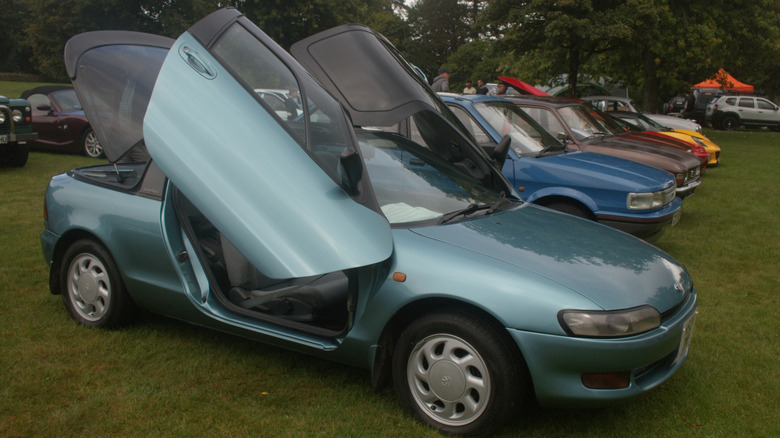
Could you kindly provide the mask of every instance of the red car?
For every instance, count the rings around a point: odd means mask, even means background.
[[[103,150],[84,112],[73,88],[68,86],[42,86],[22,92],[22,98],[28,100],[32,107],[32,122],[33,130],[38,133],[38,139],[29,143],[31,149],[59,152],[82,153],[90,157],[97,158],[103,156]]]

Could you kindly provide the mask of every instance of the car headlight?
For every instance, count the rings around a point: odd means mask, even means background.
[[[656,309],[648,305],[634,308],[612,311],[578,310],[564,310],[558,313],[559,322],[564,330],[570,335],[582,337],[621,337],[639,334],[659,327],[661,322],[661,315]]]
[[[674,199],[676,192],[675,184],[671,186],[661,191],[641,193],[629,193],[627,197],[627,208],[633,210],[637,210],[658,208],[663,206],[670,202]]]
[[[6,116],[4,112],[0,111],[0,124],[5,123],[6,119]]]
[[[15,109],[12,113],[12,117],[15,123],[18,123],[22,121],[24,117],[22,111],[18,110],[20,109]]]

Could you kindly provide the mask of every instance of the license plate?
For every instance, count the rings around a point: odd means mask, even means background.
[[[688,350],[690,346],[694,329],[696,316],[697,316],[698,312],[696,312],[684,323],[683,330],[679,347],[675,362],[677,362],[684,357]]]
[[[681,217],[682,209],[678,209],[673,215],[672,221],[671,223],[671,227],[674,227],[679,221]]]
[[[8,143],[8,136],[6,135],[0,135],[0,144],[3,144]]]

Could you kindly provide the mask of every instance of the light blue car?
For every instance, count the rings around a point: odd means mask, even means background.
[[[524,201],[538,204],[605,224],[648,240],[658,239],[665,229],[676,224],[681,216],[682,199],[676,198],[676,182],[671,173],[633,161],[595,153],[570,150],[515,104],[497,97],[476,95],[439,95],[480,145],[492,154],[505,136],[509,142],[505,156],[496,159],[502,170]]]
[[[82,34],[71,39],[64,50],[67,70],[110,163],[73,170],[52,178],[45,197],[45,229],[41,237],[44,256],[50,267],[50,286],[76,321],[87,326],[110,328],[130,322],[138,308],[368,370],[376,387],[392,381],[402,405],[420,420],[444,432],[458,434],[492,433],[507,424],[529,394],[544,405],[590,406],[630,399],[660,384],[680,368],[688,354],[697,306],[697,295],[688,272],[669,255],[629,235],[598,224],[522,202],[508,181],[462,131],[455,118],[383,37],[360,25],[341,26],[294,45],[291,57],[235,9],[224,9],[206,17],[175,41],[146,34],[115,31]],[[303,118],[282,117],[260,99],[257,89],[295,89],[301,94]],[[413,117],[423,139],[417,142],[390,132],[363,129],[359,126],[388,126]]]

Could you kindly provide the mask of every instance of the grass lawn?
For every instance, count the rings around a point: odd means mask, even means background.
[[[59,297],[48,294],[48,270],[41,254],[39,239],[43,224],[42,196],[50,176],[74,167],[101,161],[77,156],[32,153],[25,168],[0,169],[0,360],[0,437],[58,436],[440,436],[405,415],[390,388],[373,394],[367,372],[148,314],[130,327],[112,332],[81,327],[69,318]],[[682,221],[655,243],[688,266],[700,296],[700,312],[688,361],[676,375],[644,397],[607,409],[546,409],[532,406],[523,411],[501,436],[668,437],[768,437],[780,435],[780,276],[780,205],[774,187],[780,167],[780,133],[758,131],[706,132],[723,150],[723,164],[708,170],[694,197],[685,200]]]

